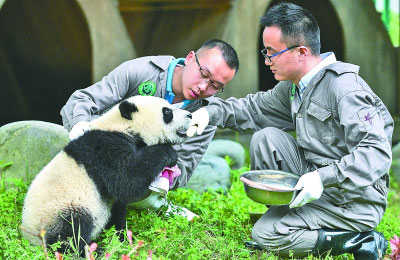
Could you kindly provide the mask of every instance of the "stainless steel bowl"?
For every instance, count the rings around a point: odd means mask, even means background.
[[[254,170],[246,172],[240,176],[240,179],[244,184],[245,191],[248,197],[254,201],[262,204],[271,205],[286,205],[291,203],[297,195],[298,191],[293,189],[298,182],[299,176],[294,174],[282,171],[276,170]]]

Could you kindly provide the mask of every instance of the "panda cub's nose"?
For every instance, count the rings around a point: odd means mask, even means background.
[[[191,119],[192,119],[192,114],[191,113],[186,116]]]

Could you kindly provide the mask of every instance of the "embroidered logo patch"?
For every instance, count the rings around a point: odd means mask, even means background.
[[[155,83],[151,81],[145,81],[140,84],[138,88],[139,94],[143,96],[153,96],[155,94],[156,88],[157,88]]]
[[[377,123],[376,119],[378,119],[377,110],[376,112],[375,108],[365,108],[360,111],[356,112],[358,113],[359,120],[363,123],[363,125],[366,131],[370,131],[376,125],[373,123]]]
[[[368,121],[371,126],[372,126],[373,122],[372,124],[373,115],[372,117],[369,112],[365,115],[364,116],[364,121]]]

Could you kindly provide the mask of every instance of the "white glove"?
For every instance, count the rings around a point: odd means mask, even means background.
[[[195,135],[196,132],[200,136],[204,130],[207,126],[209,122],[209,115],[208,111],[204,108],[200,108],[200,109],[192,113],[192,120],[190,126],[186,132],[187,136],[191,137]]]
[[[149,189],[155,192],[160,193],[161,196],[164,197],[167,195],[169,188],[169,181],[168,179],[164,177],[159,176],[150,184]]]
[[[79,122],[75,124],[72,128],[69,133],[69,138],[71,141],[79,137],[85,133],[86,132],[90,130],[90,122],[84,121],[79,121]]]
[[[290,208],[299,207],[300,207],[314,200],[319,199],[323,191],[323,185],[319,174],[317,170],[314,170],[316,171],[306,173],[300,177],[298,182],[294,188],[295,190],[299,190],[302,189],[302,191],[297,195],[295,199],[289,206]]]

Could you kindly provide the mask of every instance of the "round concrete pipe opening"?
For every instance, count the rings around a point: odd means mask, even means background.
[[[2,114],[0,118],[0,126],[10,122],[29,119],[46,121],[61,124],[60,110],[75,89],[88,86],[91,81],[92,50],[88,26],[80,8],[76,1],[63,1],[41,0],[34,1],[14,0],[7,0],[0,7],[0,84],[1,88],[0,103],[0,110]]]

